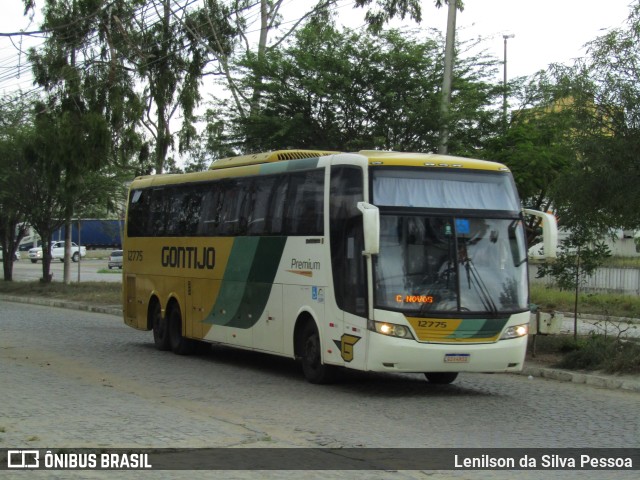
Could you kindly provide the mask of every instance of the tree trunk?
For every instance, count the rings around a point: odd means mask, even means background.
[[[580,286],[580,281],[579,283],[580,275],[580,249],[578,246],[576,262],[575,287],[574,310],[574,340],[578,341],[577,340],[578,324],[578,302]]]
[[[72,228],[72,224],[71,215],[67,214],[65,221],[65,243],[64,266],[63,280],[66,286],[71,283],[71,254]]]
[[[8,255],[4,255],[4,251],[3,253],[3,265],[4,281],[12,281],[13,262],[13,258],[9,257]]]
[[[43,241],[42,246],[42,267],[43,275],[40,281],[44,283],[50,283],[52,279],[52,274],[50,273],[51,255],[52,236],[52,232],[47,232],[46,237]]]

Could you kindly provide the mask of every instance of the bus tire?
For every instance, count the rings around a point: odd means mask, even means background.
[[[169,330],[166,318],[162,316],[161,308],[159,302],[156,300],[151,308],[151,317],[154,343],[157,349],[165,352],[171,348],[169,336]]]
[[[457,378],[458,374],[457,372],[428,372],[424,374],[427,379],[429,383],[442,385],[451,383]]]
[[[166,314],[169,333],[169,338],[171,349],[173,352],[179,355],[189,355],[195,352],[196,343],[190,339],[186,338],[182,335],[182,318],[179,306],[174,303],[168,309],[167,316]]]
[[[310,383],[317,384],[327,384],[334,380],[334,368],[328,365],[322,364],[321,353],[321,345],[318,331],[313,321],[308,321],[302,332],[301,339],[301,360],[303,372],[305,377]]]

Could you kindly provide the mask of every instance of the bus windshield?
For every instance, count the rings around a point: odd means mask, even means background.
[[[373,202],[380,207],[380,253],[374,258],[375,304],[377,308],[394,310],[418,316],[469,314],[495,315],[526,311],[528,306],[527,280],[527,263],[524,230],[519,213],[519,201],[510,175],[496,172],[432,172],[376,169],[373,180]]]
[[[415,315],[450,314],[462,312],[488,314],[512,313],[526,310],[528,306],[526,275],[527,271],[525,243],[522,222],[518,219],[461,218],[442,216],[398,215],[381,215],[381,240],[380,251],[374,262],[375,284],[375,303],[377,308],[396,310]]]

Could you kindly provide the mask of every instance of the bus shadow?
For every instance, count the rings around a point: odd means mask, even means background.
[[[429,384],[423,374],[363,372],[341,368],[336,368],[335,379],[328,385],[310,385],[304,377],[300,364],[295,360],[266,353],[245,350],[219,344],[202,344],[194,355],[187,357],[227,368],[231,371],[236,370],[252,373],[260,376],[260,381],[264,381],[264,375],[308,386],[338,391],[348,394],[369,395],[380,398],[400,398],[410,396],[443,396],[447,397],[458,396],[495,396],[496,392],[490,392],[470,385],[465,382],[465,376],[479,374],[461,374],[454,383],[446,385]],[[145,343],[141,347],[160,353],[172,354],[170,352],[158,352],[153,344]]]

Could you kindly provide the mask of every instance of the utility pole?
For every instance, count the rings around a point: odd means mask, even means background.
[[[503,75],[503,121],[506,129],[507,123],[507,40],[515,37],[514,33],[509,35],[503,35],[504,42]]]
[[[443,154],[448,154],[448,149],[449,129],[448,125],[449,119],[449,110],[451,95],[451,90],[453,66],[455,49],[455,36],[456,20],[457,0],[449,0],[446,40],[445,48],[444,69],[441,106],[441,119],[442,123],[439,142],[438,153]]]

